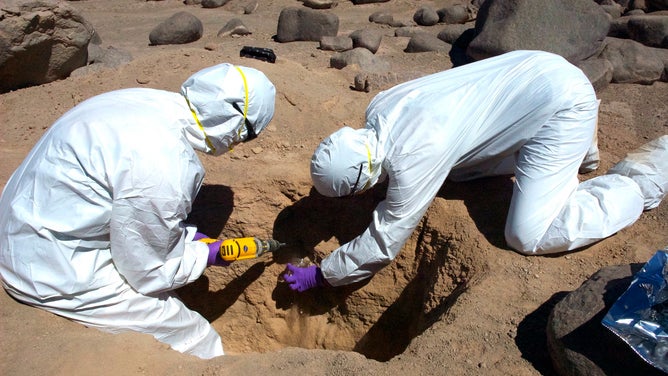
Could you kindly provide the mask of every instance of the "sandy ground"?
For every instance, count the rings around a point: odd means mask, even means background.
[[[201,279],[179,292],[186,303],[209,319],[221,335],[228,356],[206,361],[175,352],[146,334],[106,334],[13,301],[5,292],[0,293],[0,375],[140,374],[157,375],[269,374],[284,375],[444,374],[554,375],[545,344],[545,323],[551,306],[566,292],[573,290],[603,266],[647,261],[656,250],[668,246],[668,207],[665,203],[644,215],[631,227],[580,252],[549,257],[525,257],[508,250],[503,241],[503,224],[510,197],[510,179],[498,178],[463,184],[447,183],[396,261],[366,284],[336,291],[293,294],[279,280],[286,261],[318,262],[327,253],[364,230],[374,205],[383,197],[381,188],[346,202],[327,200],[312,192],[307,164],[315,147],[324,137],[345,124],[361,127],[366,106],[376,92],[366,93],[350,90],[356,70],[350,67],[340,70],[329,68],[331,52],[319,50],[316,42],[277,43],[272,40],[281,8],[302,5],[292,0],[262,1],[254,14],[240,14],[244,1],[232,0],[222,8],[212,9],[184,5],[181,1],[91,0],[72,2],[96,28],[104,44],[131,52],[135,59],[127,65],[0,95],[0,188],[48,126],[67,109],[93,95],[115,89],[140,86],[177,91],[181,83],[194,71],[223,61],[262,69],[277,87],[276,117],[257,140],[220,157],[201,156],[208,175],[190,219],[209,235],[273,237],[290,240],[292,245],[277,256],[235,263],[231,268],[209,269]],[[611,86],[602,91],[599,129],[602,169],[581,179],[601,174],[633,148],[668,131],[668,84]],[[399,19],[410,20],[419,2],[442,6],[451,2],[394,1],[383,4],[355,5],[345,0],[331,11],[340,17],[340,36],[365,27],[385,31],[379,55],[391,62],[394,72],[431,73],[452,67],[446,53],[407,54],[402,51],[409,39],[395,37],[393,28],[368,23],[368,15],[380,9],[390,10]],[[177,46],[148,46],[148,34],[156,24],[183,9],[204,21],[204,37],[195,43]],[[275,64],[238,57],[243,45],[273,48],[278,58]],[[242,37],[216,38],[217,31],[234,16],[241,19],[254,34]],[[439,26],[427,29],[438,33]]]

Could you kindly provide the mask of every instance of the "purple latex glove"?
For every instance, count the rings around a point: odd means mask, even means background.
[[[207,266],[213,266],[211,265],[220,266],[229,266],[230,263],[222,259],[219,252],[221,241],[215,241],[204,234],[197,231],[192,241],[201,241],[207,244],[209,249],[209,253],[207,261]]]
[[[194,235],[193,241],[197,241],[205,238],[209,238],[208,236],[202,233],[198,232],[196,232],[195,237]]]
[[[207,262],[207,266],[229,266],[230,263],[222,259],[220,255],[220,246],[222,241],[215,241],[215,242],[207,244],[209,248],[209,254]]]
[[[309,266],[304,268],[298,267],[288,263],[286,267],[286,272],[284,275],[284,279],[292,290],[302,292],[315,287],[322,287],[326,285],[320,268],[314,265]]]

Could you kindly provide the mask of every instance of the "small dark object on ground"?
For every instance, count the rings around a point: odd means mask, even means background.
[[[247,57],[269,62],[274,64],[276,60],[276,56],[272,49],[256,47],[244,46],[240,52],[240,57]]]

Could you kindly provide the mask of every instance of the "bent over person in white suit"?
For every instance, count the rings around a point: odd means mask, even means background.
[[[573,250],[609,236],[635,222],[644,210],[657,206],[668,190],[668,135],[657,139],[622,161],[607,174],[579,183],[578,170],[597,165],[598,150],[595,143],[598,103],[593,87],[582,71],[557,55],[539,51],[515,51],[404,83],[378,94],[367,107],[365,127],[361,129],[343,128],[332,134],[317,147],[311,161],[311,173],[314,186],[323,195],[333,197],[353,195],[366,190],[385,178],[389,179],[386,197],[374,210],[372,223],[362,234],[335,250],[322,261],[320,267],[298,268],[288,263],[285,279],[293,290],[303,291],[316,286],[340,286],[367,279],[393,260],[417,225],[446,179],[467,180],[479,177],[515,173],[515,182],[505,229],[506,244],[524,254],[545,254]]]
[[[186,307],[172,291],[198,279],[208,265],[225,265],[214,246],[197,240],[208,237],[184,223],[202,183],[205,172],[195,150],[218,156],[238,143],[251,140],[267,126],[274,114],[275,88],[263,73],[251,68],[220,64],[197,72],[184,82],[180,93],[149,89],[125,89],[98,95],[81,103],[59,118],[41,138],[9,180],[0,198],[0,270],[3,286],[9,294],[18,300],[93,327],[112,332],[133,331],[148,333],[176,350],[206,359],[224,354],[220,336],[202,316]]]

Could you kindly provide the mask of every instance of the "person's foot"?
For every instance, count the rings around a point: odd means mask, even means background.
[[[644,210],[655,208],[662,200],[668,191],[668,135],[664,135],[643,145],[629,154],[623,159],[609,170],[606,174],[617,174],[629,177],[635,181],[639,186],[644,198]]]

